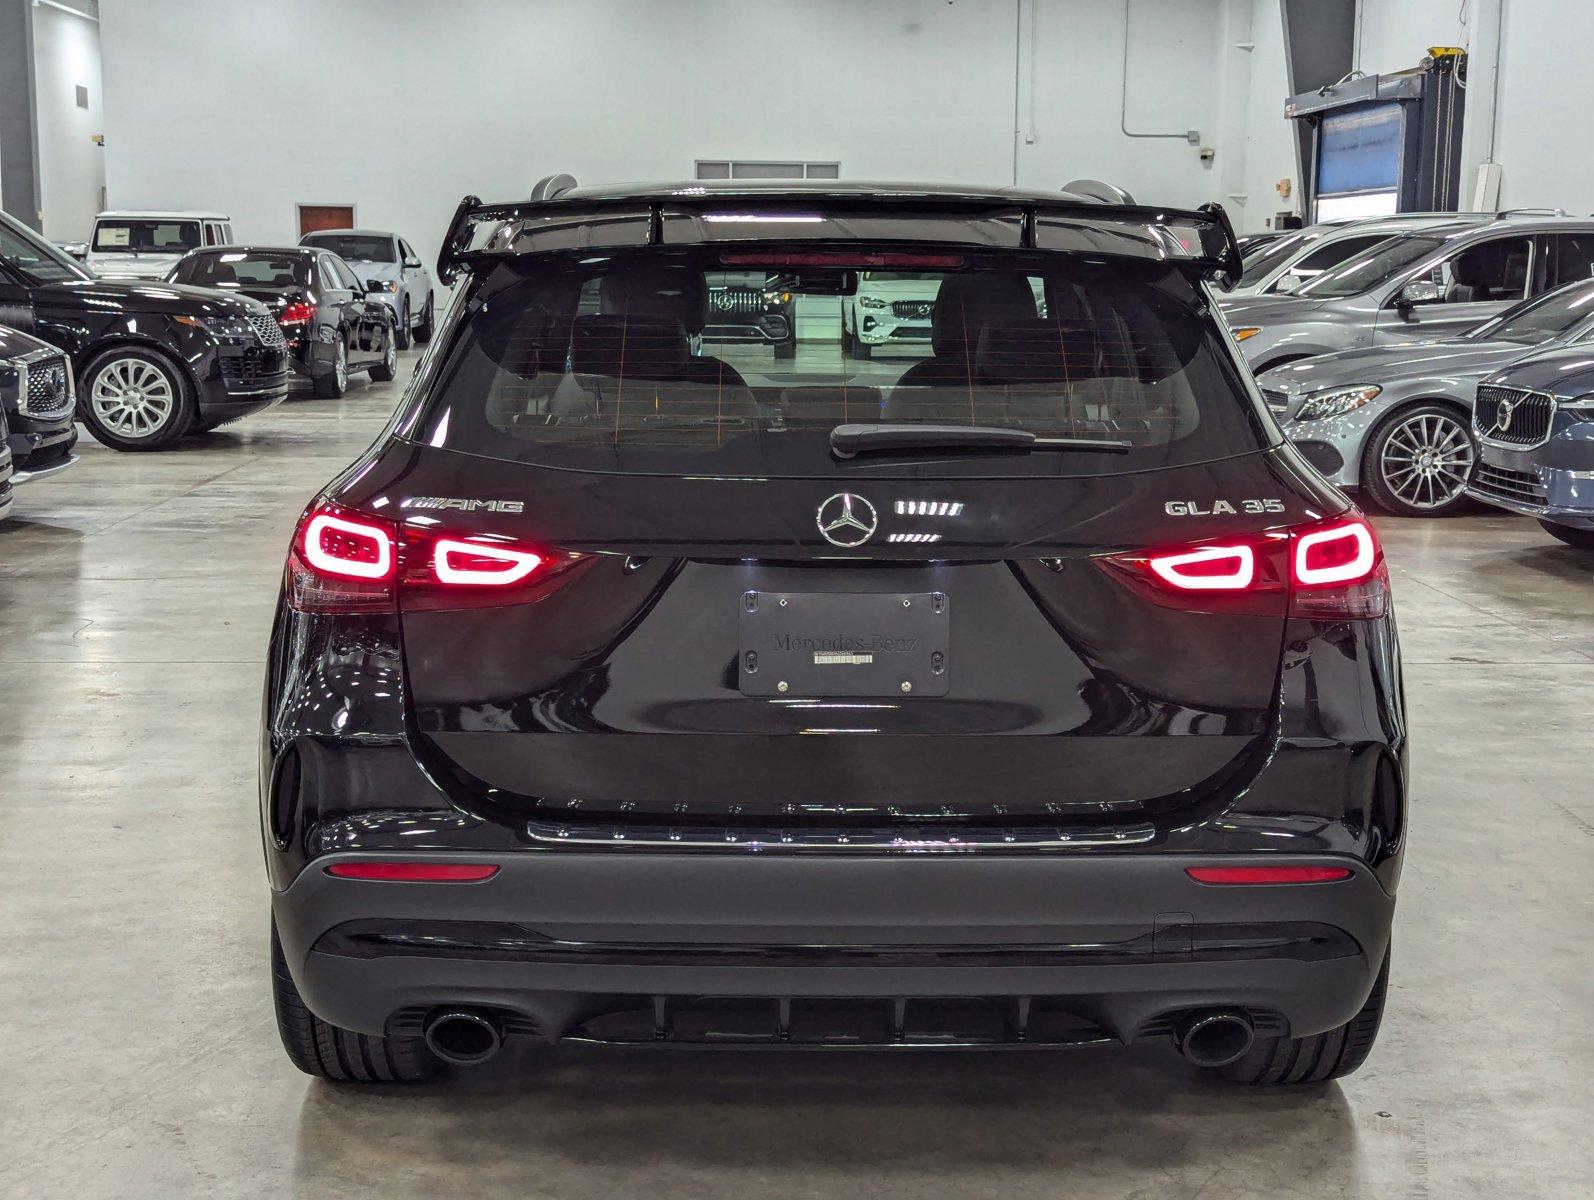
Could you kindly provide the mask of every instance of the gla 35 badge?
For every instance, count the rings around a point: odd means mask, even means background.
[[[1248,514],[1281,514],[1285,512],[1284,502],[1279,499],[1245,499],[1235,502],[1219,499],[1213,502],[1210,508],[1203,507],[1200,502],[1191,500],[1185,501],[1176,500],[1164,502],[1165,513],[1172,517],[1231,515],[1242,512]]]

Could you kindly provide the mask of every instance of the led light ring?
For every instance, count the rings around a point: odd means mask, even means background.
[[[311,518],[306,526],[304,545],[306,559],[312,567],[332,575],[364,579],[383,579],[388,577],[393,567],[393,540],[379,527],[347,520],[325,513],[320,513]],[[322,534],[329,530],[337,531],[376,543],[378,554],[376,562],[365,562],[337,557],[326,551],[321,543]]]
[[[1207,547],[1181,554],[1154,557],[1147,560],[1147,565],[1162,580],[1179,590],[1226,591],[1243,590],[1254,582],[1256,571],[1254,550],[1246,545]],[[1181,567],[1233,558],[1238,567],[1232,574],[1212,576],[1190,576],[1179,573]]]
[[[1366,526],[1358,522],[1302,535],[1297,543],[1295,553],[1295,572],[1297,581],[1302,585],[1313,586],[1355,582],[1367,576],[1373,569],[1376,553],[1372,535]],[[1309,550],[1317,546],[1348,537],[1357,541],[1357,553],[1352,562],[1317,568],[1307,566]]]
[[[507,586],[523,581],[545,562],[541,555],[488,544],[440,538],[435,545],[433,560],[434,571],[439,581],[446,584]],[[449,561],[449,556],[456,553],[506,563],[507,570],[455,567]]]

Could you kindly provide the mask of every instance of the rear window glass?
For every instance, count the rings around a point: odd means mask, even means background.
[[[308,281],[309,262],[306,256],[286,254],[223,252],[189,256],[174,272],[172,278],[176,282],[214,288],[285,287],[305,286]]]
[[[722,249],[522,260],[498,268],[474,296],[464,325],[412,430],[415,439],[464,452],[569,469],[647,473],[794,476],[880,472],[953,477],[994,474],[1104,474],[1213,459],[1258,449],[1267,438],[1203,295],[1165,264],[1063,256],[865,251],[739,251]],[[863,455],[842,466],[830,453],[829,434],[840,423],[1012,426],[1044,435],[1129,444],[1130,448]]]
[[[196,221],[150,220],[101,220],[95,227],[93,250],[100,252],[128,252],[181,253],[201,245],[200,223]]]
[[[330,251],[348,261],[391,264],[397,262],[393,238],[388,237],[346,234],[316,234],[303,238],[302,243]]]

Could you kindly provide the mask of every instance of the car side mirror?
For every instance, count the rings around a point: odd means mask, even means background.
[[[88,247],[85,242],[61,243],[61,249],[71,257],[82,262],[86,258]]]
[[[1442,298],[1438,285],[1429,280],[1420,280],[1407,283],[1397,295],[1395,303],[1397,308],[1406,309],[1421,305],[1439,302]]]
[[[1303,281],[1300,276],[1293,274],[1285,274],[1279,278],[1273,287],[1277,293],[1287,295],[1292,294],[1299,289]]]
[[[421,268],[423,264],[419,258],[413,257],[408,257],[403,260],[403,266],[407,269],[416,269]]]

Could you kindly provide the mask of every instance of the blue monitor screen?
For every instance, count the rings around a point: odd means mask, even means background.
[[[1319,195],[1355,192],[1391,190],[1397,188],[1401,150],[1402,116],[1400,103],[1392,102],[1357,109],[1324,117],[1319,130],[1317,191]]]

